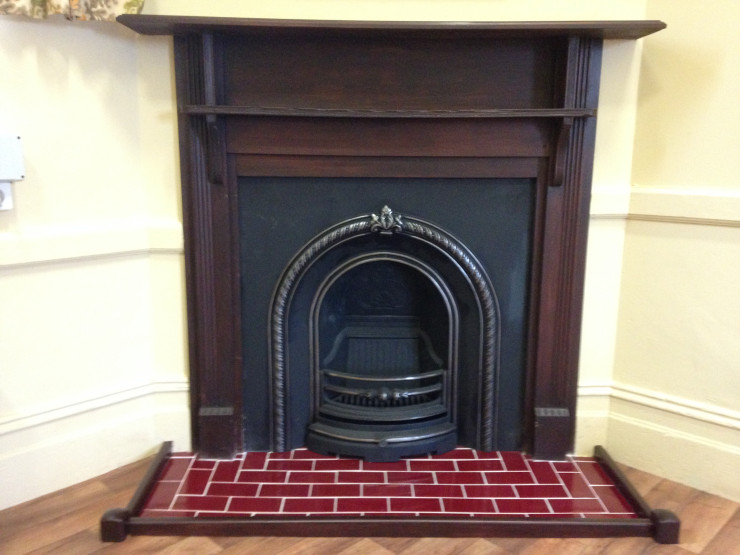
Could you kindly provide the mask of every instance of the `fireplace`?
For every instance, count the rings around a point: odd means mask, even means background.
[[[288,21],[122,16],[119,21],[142,33],[174,35],[186,252],[193,455],[173,457],[165,443],[129,507],[106,512],[100,525],[105,541],[122,541],[127,533],[218,534],[469,536],[485,535],[568,536],[644,535],[668,544],[678,541],[678,521],[670,511],[650,510],[601,448],[588,460],[566,456],[573,450],[581,305],[602,40],[639,38],[665,27],[661,22],[504,23],[384,23]]]
[[[185,224],[193,444],[203,456],[228,457],[241,450],[284,451],[308,445],[319,451],[382,460],[446,450],[458,445],[485,450],[523,450],[545,459],[560,459],[573,448],[581,302],[602,39],[637,39],[664,27],[660,22],[506,23],[393,23],[323,22],[124,16],[119,21],[142,33],[174,35]]]

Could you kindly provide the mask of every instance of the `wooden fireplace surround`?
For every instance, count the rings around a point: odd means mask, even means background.
[[[637,39],[666,27],[658,21],[523,23],[388,23],[296,21],[145,16],[121,16],[118,21],[140,33],[174,35],[185,238],[193,448],[206,457],[229,457],[243,448],[240,317],[239,276],[237,176],[369,177],[523,177],[537,179],[525,397],[524,448],[538,458],[558,459],[573,450],[583,283],[602,47],[603,39]]]

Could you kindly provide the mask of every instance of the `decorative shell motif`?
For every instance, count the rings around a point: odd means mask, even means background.
[[[389,206],[385,205],[381,211],[381,215],[371,214],[371,231],[383,233],[395,233],[403,231],[403,223],[400,215],[396,215]]]

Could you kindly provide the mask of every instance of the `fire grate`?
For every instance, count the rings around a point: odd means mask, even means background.
[[[322,379],[326,405],[344,405],[375,408],[401,408],[410,406],[429,405],[439,406],[442,399],[445,372],[441,370],[404,376],[387,376],[371,377],[327,370],[322,370]],[[379,415],[382,419],[385,411]],[[323,411],[328,410],[322,406]],[[441,410],[445,412],[443,405]]]
[[[450,403],[450,371],[444,368],[444,361],[435,351],[429,337],[421,328],[418,317],[387,315],[354,315],[346,318],[347,324],[334,339],[331,350],[322,362],[326,368],[319,371],[318,406],[315,421],[308,427],[307,446],[318,453],[357,456],[370,461],[391,461],[406,456],[440,453],[452,449],[458,441]]]

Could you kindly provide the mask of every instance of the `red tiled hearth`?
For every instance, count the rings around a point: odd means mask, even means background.
[[[594,459],[573,457],[566,462],[536,461],[525,455],[513,452],[484,453],[469,449],[458,449],[443,455],[401,460],[393,463],[370,463],[355,459],[342,459],[316,455],[304,448],[287,453],[245,453],[232,460],[207,460],[188,453],[173,454],[157,478],[153,489],[138,516],[152,518],[183,517],[213,517],[332,516],[357,517],[366,516],[441,517],[482,516],[584,518],[637,518],[636,513]]]
[[[172,442],[164,442],[128,507],[106,511],[100,523],[103,541],[123,541],[128,534],[179,535],[245,535],[463,537],[495,536],[561,537],[651,536],[660,543],[676,543],[678,536],[678,521],[671,512],[650,508],[630,484],[605,450],[597,446],[592,457],[570,457],[557,461],[534,460],[531,456],[515,452],[482,452],[462,447],[445,454],[408,459],[393,463],[367,463],[362,460],[317,455],[304,448],[284,453],[242,453],[231,459],[210,459],[190,453],[172,453]]]

